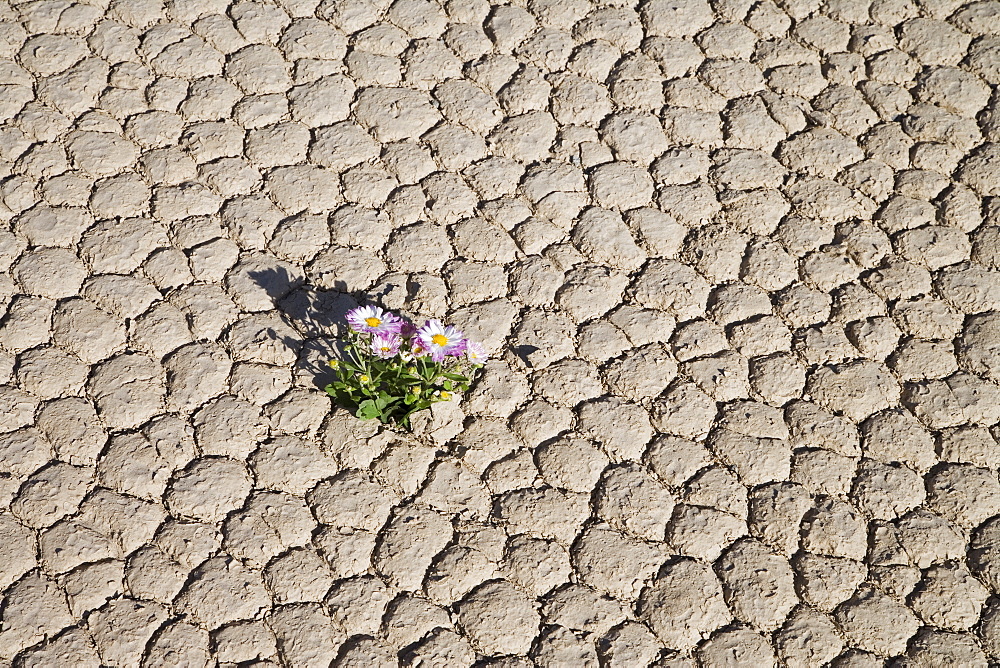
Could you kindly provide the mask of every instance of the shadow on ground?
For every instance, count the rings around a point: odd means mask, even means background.
[[[334,374],[328,366],[327,361],[340,355],[339,338],[347,328],[346,313],[358,305],[359,301],[345,291],[320,289],[293,275],[285,267],[278,267],[249,272],[249,277],[266,292],[274,304],[283,322],[301,335],[296,339],[271,330],[267,333],[285,345],[299,351],[299,357],[295,372],[311,376],[316,387],[322,389],[333,380]]]

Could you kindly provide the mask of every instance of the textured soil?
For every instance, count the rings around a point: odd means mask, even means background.
[[[0,667],[477,667],[984,666],[1000,660],[1000,5],[994,0],[516,0],[506,5],[483,0],[0,0]],[[345,310],[369,302],[457,324],[496,353],[472,391],[420,419],[412,436],[378,428],[334,408],[321,389]]]

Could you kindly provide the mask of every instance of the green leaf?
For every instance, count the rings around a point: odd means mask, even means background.
[[[386,408],[399,401],[399,397],[394,397],[384,392],[380,392],[375,402],[379,411],[384,411]]]
[[[351,390],[342,384],[337,383],[326,386],[325,390],[335,401],[338,405],[353,410],[357,402]]]
[[[446,372],[442,372],[440,375],[447,379],[454,381],[468,381],[468,378],[460,374],[450,373]]]
[[[369,399],[360,403],[356,416],[361,419],[372,419],[378,416],[380,412],[373,401]]]

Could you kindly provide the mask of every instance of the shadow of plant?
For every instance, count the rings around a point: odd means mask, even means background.
[[[309,375],[317,388],[323,389],[333,380],[334,374],[327,365],[328,360],[338,356],[340,352],[338,339],[347,327],[345,313],[358,305],[358,300],[344,291],[319,289],[311,285],[304,279],[292,275],[285,267],[279,265],[271,268],[249,272],[250,278],[266,292],[274,304],[283,322],[300,335],[296,341],[271,329],[268,334],[290,348],[297,350],[299,356],[295,369],[297,374],[302,373]]]

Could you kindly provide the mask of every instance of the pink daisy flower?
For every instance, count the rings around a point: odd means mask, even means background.
[[[417,358],[429,356],[429,351],[424,348],[416,336],[414,336],[409,342],[409,348],[401,350],[401,356],[405,362],[410,362]]]
[[[353,309],[347,313],[346,318],[351,328],[356,332],[370,334],[387,334],[398,335],[403,327],[403,320],[397,316],[377,306],[370,305]]]
[[[468,340],[467,339],[465,347],[465,355],[468,360],[474,364],[480,365],[485,363],[489,357],[484,345],[476,341]]]
[[[397,334],[374,334],[371,341],[371,348],[373,353],[380,358],[387,359],[392,357],[399,353],[402,340]]]
[[[416,327],[413,323],[408,320],[404,319],[401,327],[400,334],[404,339],[408,339],[415,335],[417,331]]]
[[[459,356],[464,353],[466,340],[462,332],[453,326],[445,326],[437,319],[428,321],[417,332],[416,338],[420,346],[428,352],[434,362],[442,362],[446,356]]]

